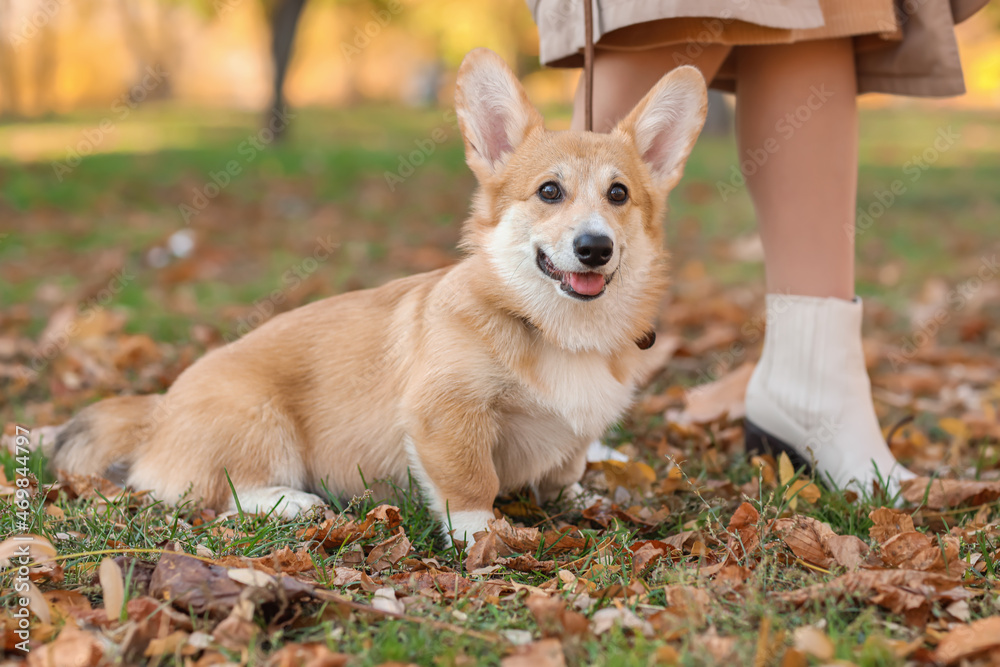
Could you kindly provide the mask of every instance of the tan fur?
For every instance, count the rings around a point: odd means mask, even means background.
[[[240,496],[273,487],[351,495],[363,492],[363,480],[391,479],[405,486],[409,469],[419,481],[427,500],[439,514],[470,513],[470,531],[487,517],[496,494],[530,485],[551,493],[580,479],[587,447],[629,406],[644,354],[634,342],[651,328],[667,282],[661,225],[667,191],[674,185],[704,117],[704,83],[691,67],[665,78],[615,131],[607,135],[547,131],[512,75],[494,53],[479,49],[468,56],[459,73],[457,105],[470,164],[481,184],[463,234],[468,257],[450,268],[398,280],[375,289],[339,295],[281,315],[236,342],[212,352],[185,371],[162,398],[114,398],[87,409],[71,423],[55,455],[55,467],[94,473],[116,461],[129,465],[128,483],[172,502],[186,494],[222,511],[233,507],[225,469]],[[617,271],[601,297],[582,302],[566,295],[534,264],[535,245],[551,250],[563,245],[582,221],[598,216],[616,235],[615,259],[601,271]],[[648,159],[658,150],[643,128],[643,110],[662,99],[665,85],[684,99],[687,122],[663,170]],[[548,179],[565,184],[566,200],[558,205],[543,202],[536,193]],[[613,180],[627,185],[631,199],[625,206],[611,206],[605,195]],[[497,89],[507,116],[487,121],[490,101],[481,98]]]

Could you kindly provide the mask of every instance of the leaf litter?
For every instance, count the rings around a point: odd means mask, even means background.
[[[276,528],[273,518],[218,516],[190,504],[180,512],[167,511],[142,493],[103,478],[62,475],[57,480],[29,480],[36,514],[26,593],[33,635],[28,665],[181,664],[353,665],[370,663],[365,653],[379,649],[352,628],[397,625],[453,643],[466,640],[505,665],[589,664],[588,646],[644,647],[652,664],[672,664],[691,654],[713,663],[740,661],[757,664],[863,663],[866,652],[885,649],[895,660],[931,664],[1000,665],[1000,607],[996,577],[1000,561],[1000,384],[996,357],[941,343],[918,349],[899,366],[892,337],[876,331],[865,342],[883,424],[911,412],[920,418],[886,434],[896,455],[923,475],[904,484],[899,499],[832,493],[794,469],[786,456],[746,458],[741,452],[743,395],[753,364],[739,356],[706,377],[696,363],[746,338],[738,325],[752,314],[745,298],[710,285],[707,293],[678,294],[664,311],[663,349],[647,371],[646,388],[612,443],[631,460],[589,464],[584,483],[593,494],[584,506],[539,507],[529,497],[499,500],[496,516],[467,552],[448,548],[411,495],[387,502],[370,500]],[[31,397],[32,444],[54,436],[53,426],[93,399],[117,393],[163,391],[199,354],[224,342],[218,333],[199,329],[187,344],[171,344],[126,331],[126,319],[108,310],[84,323],[66,308],[54,310],[37,344],[12,320],[0,320],[0,371],[7,394]],[[824,620],[831,608],[858,609],[871,610],[869,640],[848,640]],[[17,657],[10,637],[17,624],[10,608],[0,614],[8,657]],[[0,565],[10,578],[19,543],[0,542]],[[41,343],[61,340],[58,354],[30,373]],[[0,481],[0,495],[12,497],[18,488],[6,473]],[[5,450],[13,447],[14,423],[7,423],[2,436]]]

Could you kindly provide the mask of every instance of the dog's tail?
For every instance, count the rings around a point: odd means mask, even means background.
[[[139,450],[151,434],[156,422],[156,414],[163,397],[159,395],[145,395],[110,398],[87,407],[66,424],[48,447],[43,446],[43,452],[48,458],[52,470],[87,475],[102,475],[122,485]]]

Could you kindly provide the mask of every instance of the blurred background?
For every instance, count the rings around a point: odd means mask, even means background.
[[[119,392],[162,391],[197,356],[304,302],[452,263],[474,182],[467,169],[451,103],[455,70],[467,50],[486,45],[510,62],[552,128],[566,128],[579,71],[539,68],[537,31],[522,0],[355,0],[0,0],[0,418],[36,424],[58,423],[84,403]],[[995,3],[957,28],[968,94],[943,101],[869,95],[862,98],[857,292],[866,298],[872,365],[882,364],[876,391],[886,408],[984,411],[977,397],[1000,395],[995,362],[1000,355],[1000,281],[995,262],[1000,240],[1000,9]],[[741,183],[727,96],[715,96],[712,129],[700,140],[671,203],[666,226],[675,282],[663,323],[683,340],[661,386],[686,386],[716,379],[756,356],[760,328],[743,327],[762,310],[763,264],[750,201]],[[942,373],[957,362],[972,370]]]

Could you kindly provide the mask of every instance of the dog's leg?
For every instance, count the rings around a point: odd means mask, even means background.
[[[580,483],[587,464],[589,448],[583,449],[559,467],[551,471],[541,478],[533,487],[539,502],[547,502],[559,499],[573,503],[588,506],[603,499],[601,497],[587,492]]]
[[[257,392],[247,391],[233,380],[212,379],[184,384],[183,376],[168,395],[171,404],[159,414],[158,423],[131,466],[127,481],[133,488],[148,489],[157,498],[172,502],[184,497],[221,512],[238,509],[231,490],[236,489],[240,509],[250,512],[268,512],[274,509],[282,516],[291,517],[303,509],[323,503],[318,497],[303,491],[308,485],[307,464],[296,423],[276,399],[259,388]]]
[[[626,462],[629,460],[627,456],[605,445],[599,440],[595,440],[588,446],[587,457],[587,461],[592,462],[598,462],[611,460],[615,461]]]
[[[266,514],[274,510],[277,515],[290,520],[300,514],[306,513],[316,507],[326,507],[325,503],[320,497],[304,491],[285,486],[272,486],[241,491],[237,489],[237,498],[239,502],[239,508],[248,513],[259,514]],[[232,509],[236,509],[235,500]]]
[[[470,547],[476,533],[486,529],[488,520],[493,518],[492,506],[499,489],[499,481],[492,458],[496,427],[491,416],[476,413],[458,418],[454,415],[436,420],[423,420],[420,427],[405,441],[411,468],[420,483],[426,498],[440,518],[449,539],[462,540]]]

